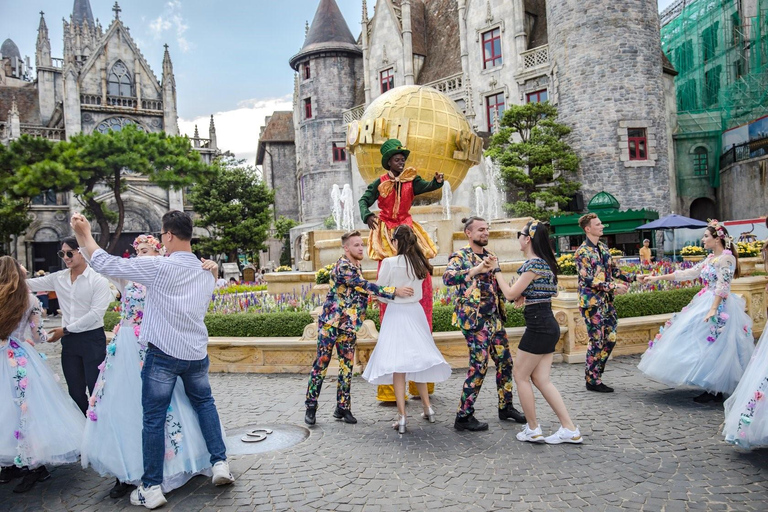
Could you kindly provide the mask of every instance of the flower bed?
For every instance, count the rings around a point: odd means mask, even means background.
[[[242,293],[258,292],[267,290],[267,284],[241,283],[241,284],[225,286],[214,290],[214,295],[222,295]]]

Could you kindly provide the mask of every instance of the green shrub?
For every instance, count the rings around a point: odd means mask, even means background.
[[[120,313],[112,310],[108,310],[104,316],[104,331],[111,332],[114,328],[120,321]]]
[[[686,306],[699,291],[702,287],[685,288],[659,291],[642,293],[634,293],[616,296],[614,304],[615,304],[619,318],[624,318],[662,314],[679,312]]]
[[[442,306],[436,304],[433,308],[433,332],[443,332],[458,331],[459,329],[451,324],[452,316],[455,308],[451,305]],[[522,309],[516,309],[510,304],[506,304],[507,316],[507,321],[504,327],[519,327],[525,325]],[[376,328],[380,330],[380,323],[378,310],[367,309],[366,318],[371,320],[375,323]]]
[[[205,320],[210,337],[290,337],[301,336],[306,325],[312,323],[312,318],[309,312],[281,312],[257,314],[246,313],[230,314],[207,314]]]

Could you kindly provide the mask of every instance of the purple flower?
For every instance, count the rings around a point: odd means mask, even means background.
[[[708,336],[707,339],[708,342],[712,343],[716,341],[716,339],[712,336]]]

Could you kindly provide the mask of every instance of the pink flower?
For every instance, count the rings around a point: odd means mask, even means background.
[[[16,363],[17,361],[18,365],[23,367],[26,366],[27,362],[27,360],[24,356],[17,358]]]
[[[28,380],[26,376],[19,381],[19,387],[22,389],[26,389],[28,382]]]
[[[135,325],[134,328],[134,333],[136,337],[139,337],[140,333],[140,325]]]
[[[721,312],[719,316],[723,321],[727,321],[729,319],[729,315],[725,312]]]
[[[105,367],[106,361],[102,361],[102,362],[98,367],[99,370],[102,371],[103,371]]]
[[[169,461],[173,459],[175,456],[175,455],[174,451],[169,449],[165,453],[165,457],[164,455],[165,460]]]
[[[763,399],[764,395],[764,393],[760,391],[756,391],[755,394],[755,399],[758,400],[758,401]]]
[[[8,350],[7,352],[7,356],[9,359],[13,359],[14,358],[14,354],[12,350]]]
[[[90,409],[87,414],[88,414],[88,418],[92,421],[97,421],[97,415],[95,411],[96,410]]]

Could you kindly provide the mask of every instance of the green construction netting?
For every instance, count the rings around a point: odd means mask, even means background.
[[[661,30],[662,48],[679,74],[675,78],[678,115],[678,133],[689,135],[700,134],[709,136],[716,135],[718,146],[709,170],[711,186],[719,186],[720,134],[724,131],[768,114],[768,0],[754,0],[747,2],[736,0],[693,0],[680,3],[663,16]]]

